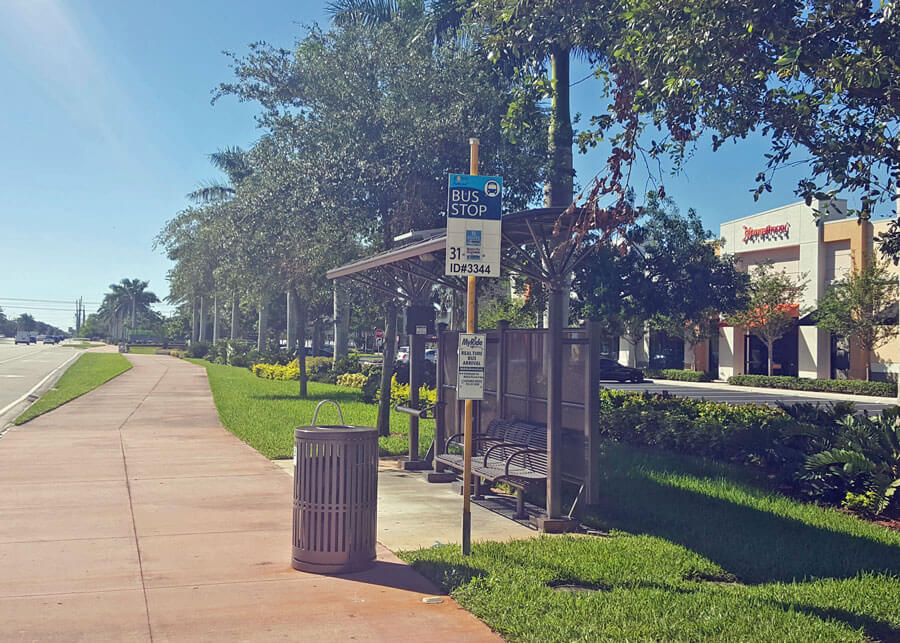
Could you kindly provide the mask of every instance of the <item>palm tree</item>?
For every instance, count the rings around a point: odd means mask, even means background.
[[[214,167],[225,173],[228,178],[227,184],[214,181],[208,181],[196,190],[189,193],[187,198],[200,203],[215,203],[228,200],[234,196],[237,186],[253,172],[247,160],[246,154],[242,148],[235,146],[222,149],[209,155],[209,159]]]
[[[150,282],[137,279],[123,278],[120,282],[109,286],[111,292],[108,296],[114,305],[114,309],[119,312],[123,311],[127,314],[130,309],[130,330],[134,330],[136,317],[139,312],[143,314],[150,312],[150,304],[156,303],[160,301],[156,294],[146,289]]]

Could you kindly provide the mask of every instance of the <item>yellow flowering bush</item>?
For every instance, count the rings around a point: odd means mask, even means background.
[[[296,359],[286,365],[260,363],[253,365],[252,372],[257,376],[265,379],[280,380],[298,380],[300,372],[299,367],[299,361]]]

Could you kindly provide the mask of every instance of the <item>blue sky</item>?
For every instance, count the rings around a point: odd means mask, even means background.
[[[224,50],[245,53],[249,43],[261,40],[286,48],[304,32],[301,25],[325,21],[324,2],[175,0],[136,3],[117,0],[1,0],[0,5],[0,86],[3,98],[0,128],[0,306],[11,318],[23,311],[64,328],[73,324],[74,305],[67,304],[82,295],[91,313],[111,283],[126,277],[150,280],[150,288],[162,298],[169,292],[165,277],[169,264],[161,252],[152,250],[152,240],[167,220],[187,204],[185,195],[202,181],[216,177],[205,155],[227,145],[251,146],[259,135],[253,120],[254,107],[226,98],[211,106],[211,90],[231,76]],[[718,232],[719,222],[798,200],[791,194],[797,173],[778,176],[775,192],[754,203],[749,191],[766,148],[757,140],[715,153],[701,152],[689,163],[687,175],[667,179],[667,189],[683,209],[695,207],[708,227]],[[596,109],[597,86],[589,80],[573,87],[573,110],[589,115]],[[585,182],[599,170],[604,159],[600,152],[576,159],[576,170]],[[571,77],[576,81],[588,72],[576,67]]]

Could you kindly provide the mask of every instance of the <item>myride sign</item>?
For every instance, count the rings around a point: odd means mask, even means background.
[[[482,400],[484,396],[484,385],[486,338],[485,334],[459,334],[458,350],[457,400]]]
[[[474,175],[450,174],[449,179],[447,217],[447,240],[445,274],[459,276],[500,277],[501,215],[502,178]]]

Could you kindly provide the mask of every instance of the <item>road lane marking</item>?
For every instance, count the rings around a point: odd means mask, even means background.
[[[28,357],[32,357],[43,353],[50,348],[46,349],[42,349],[33,353],[28,353],[11,358],[6,360],[0,361],[0,364],[4,364],[9,362],[14,361]]]
[[[46,376],[37,384],[25,394],[5,407],[0,410],[0,417],[20,403],[26,400],[33,394],[54,375],[64,367],[66,366],[76,358],[80,357],[80,353],[76,353],[68,359]]]

